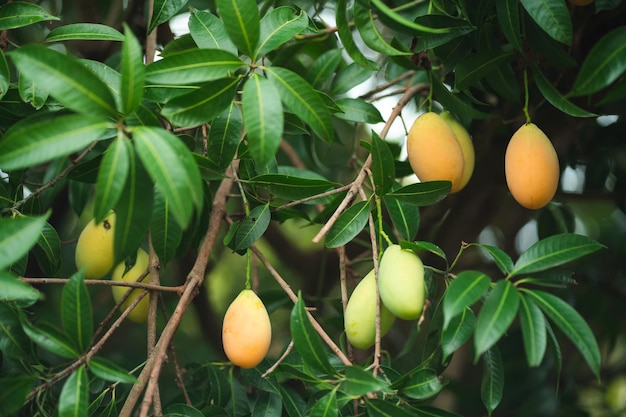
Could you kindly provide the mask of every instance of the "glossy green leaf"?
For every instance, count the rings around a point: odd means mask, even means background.
[[[57,328],[45,322],[41,322],[35,327],[27,323],[23,323],[22,328],[24,332],[31,340],[44,349],[63,358],[74,359],[78,358],[80,354],[66,335],[66,334]]]
[[[105,116],[111,116],[117,113],[114,100],[110,91],[105,84],[78,61],[52,49],[39,45],[31,44],[19,48],[9,53],[18,70],[34,82],[44,86],[49,91],[50,95],[54,97],[67,108],[88,116],[100,115]]]
[[[549,35],[554,39],[569,46],[572,40],[572,24],[566,3],[561,0],[521,0],[521,4],[536,23]]]
[[[334,78],[338,68],[343,61],[343,51],[340,49],[331,49],[318,56],[309,68],[308,67],[306,78],[313,87],[319,90],[325,90],[330,81]]]
[[[499,349],[495,345],[483,354],[483,370],[481,382],[481,399],[487,410],[489,417],[492,413],[500,403],[502,399],[504,383],[504,367]]]
[[[529,277],[525,277],[516,281],[516,285],[527,284],[555,288],[564,288],[568,286],[577,284],[576,280],[573,277],[573,272],[565,270],[549,270],[536,273]]]
[[[316,90],[308,83],[297,74],[287,69],[278,67],[266,67],[268,77],[279,91],[282,100],[286,107],[299,117],[312,128],[313,132],[325,141],[330,142],[334,138],[330,112],[326,106],[324,101]]]
[[[208,363],[206,367],[207,370],[209,386],[210,388],[208,396],[208,400],[209,402],[218,406],[226,406],[230,399],[231,395],[231,389],[229,385],[229,382],[222,368]]]
[[[474,339],[475,357],[477,358],[495,344],[507,330],[514,319],[517,313],[519,305],[519,294],[516,287],[507,280],[500,280],[487,296],[477,318]]]
[[[352,397],[359,397],[366,394],[383,390],[387,387],[387,383],[383,380],[373,376],[372,372],[357,366],[349,366],[344,369],[345,375],[339,386],[340,391]]]
[[[432,181],[428,182],[424,182],[411,184],[393,191],[387,194],[387,197],[395,198],[409,204],[416,206],[425,206],[432,205],[440,201],[447,196],[450,190],[451,184],[449,181]]]
[[[414,417],[415,414],[397,405],[393,402],[376,398],[368,399],[366,403],[368,417]]]
[[[537,86],[542,94],[546,99],[549,102],[555,107],[566,114],[576,117],[593,117],[598,116],[579,107],[568,100],[547,80],[537,67],[533,67],[533,76]]]
[[[225,169],[230,165],[236,153],[243,130],[243,118],[239,107],[233,101],[222,113],[213,119],[208,135],[207,156],[219,169]]]
[[[282,6],[271,10],[260,20],[260,41],[257,49],[255,53],[255,57],[260,57],[277,48],[305,30],[308,24],[308,18],[306,14],[302,9],[298,11],[292,7]]]
[[[525,251],[521,254],[509,276],[538,272],[562,265],[604,248],[604,246],[591,238],[582,235],[574,234],[558,234],[541,240],[532,245]]]
[[[444,358],[447,358],[469,340],[470,337],[473,332],[475,323],[475,316],[473,312],[470,308],[466,308],[461,313],[454,316],[443,331],[441,335],[441,346]]]
[[[374,20],[374,15],[371,9],[367,7],[359,1],[355,1],[353,7],[353,13],[354,23],[364,43],[373,50],[387,56],[406,55],[410,54],[410,52],[400,50],[390,45],[384,38],[380,32]]]
[[[7,2],[0,7],[0,30],[7,30],[27,26],[38,22],[52,20],[57,21],[60,19],[50,14],[42,7],[33,3],[22,1],[15,1],[11,2]]]
[[[259,41],[260,33],[260,18],[256,0],[216,0],[216,4],[224,23],[225,28],[230,38],[240,51],[249,57],[253,57]]]
[[[263,235],[267,229],[271,220],[271,216],[268,204],[255,207],[250,212],[239,224],[235,233],[232,239],[229,243],[229,247],[235,251],[239,251],[247,249]]]
[[[445,33],[449,30],[446,28],[435,28],[419,24],[405,17],[385,4],[383,0],[371,0],[371,2],[379,12],[383,14],[397,24],[413,33],[413,32],[436,33]]]
[[[427,14],[415,18],[415,22],[421,26],[430,28],[433,32],[431,33],[419,33],[416,40],[413,50],[416,52],[428,50],[445,44],[455,39],[469,34],[477,29],[467,19],[439,14]]]
[[[326,237],[326,247],[331,248],[338,247],[344,245],[356,237],[364,228],[367,224],[370,212],[370,201],[361,201],[354,204],[342,213],[330,229]]]
[[[342,68],[338,69],[332,82],[331,89],[331,93],[333,97],[337,95],[345,94],[353,88],[361,84],[371,77],[374,71],[362,67],[356,63],[352,63]]]
[[[301,293],[298,293],[298,299],[291,312],[290,327],[291,333],[296,351],[300,354],[302,360],[305,365],[315,371],[324,373],[328,375],[335,375],[336,371],[330,364],[327,354],[327,350],[323,344],[321,338],[314,328],[309,318]]]
[[[189,405],[182,403],[175,403],[166,407],[163,411],[164,417],[199,417],[212,416],[217,414],[205,414],[199,410]],[[226,417],[227,413],[222,416]]]
[[[16,277],[5,271],[0,271],[0,286],[2,290],[0,293],[0,301],[15,301],[34,302],[44,297],[43,294],[29,284],[21,281]]]
[[[86,416],[89,403],[89,382],[86,369],[83,365],[73,372],[65,382],[59,396],[58,411],[59,417],[71,417]]]
[[[187,86],[194,83],[199,83],[217,80],[225,78],[229,76],[244,64],[239,58],[230,52],[224,50],[214,49],[191,49],[171,54],[160,60],[154,62],[147,66],[145,76],[147,82],[158,84]]]
[[[298,200],[321,194],[333,188],[336,184],[329,181],[318,175],[312,175],[309,177],[304,177],[304,171],[301,176],[299,171],[291,174],[284,174],[280,173],[274,174],[265,174],[257,176],[251,179],[249,183],[261,186],[266,186],[272,195],[283,199]]]
[[[451,93],[436,77],[433,77],[431,87],[435,97],[436,97],[437,101],[441,103],[443,107],[447,109],[458,117],[461,118],[484,119],[491,116],[490,115],[475,108],[465,100],[458,94]]]
[[[170,205],[174,217],[182,228],[186,228],[192,216],[194,207],[200,209],[203,203],[201,179],[199,171],[191,153],[182,141],[172,134],[162,129],[142,126],[133,128],[132,132],[137,152],[145,168],[154,182]]]
[[[401,200],[384,196],[383,201],[393,225],[395,229],[403,240],[409,241],[413,241],[419,229],[420,221],[420,212],[418,207],[406,203]]]
[[[463,312],[482,297],[488,289],[491,283],[491,279],[485,274],[479,271],[468,270],[460,272],[450,284],[443,298],[444,331],[452,319]]]
[[[49,212],[45,215],[36,217],[21,216],[15,217],[4,217],[0,218],[0,269],[4,269],[24,256],[37,242],[49,216]]]
[[[230,39],[222,21],[218,17],[207,11],[203,11],[192,8],[188,24],[191,35],[198,47],[205,49],[218,49],[226,51],[236,55],[237,49]]]
[[[286,385],[280,385],[279,387],[282,399],[284,409],[288,417],[304,417],[305,402],[297,391],[291,387]]]
[[[402,241],[400,246],[404,249],[410,249],[416,251],[426,251],[431,253],[439,257],[447,262],[447,258],[445,252],[437,245],[431,242],[423,241],[408,242]]]
[[[500,248],[494,246],[476,243],[472,243],[471,245],[479,248],[487,253],[493,260],[498,268],[505,274],[511,273],[509,272],[513,270],[514,265],[512,260],[510,256]]]
[[[103,380],[116,383],[127,383],[131,384],[137,381],[136,377],[132,375],[127,371],[111,361],[102,357],[94,356],[89,360],[89,370],[97,377]]]
[[[150,237],[152,245],[159,258],[161,265],[165,266],[175,255],[180,245],[183,233],[182,229],[175,219],[168,202],[163,196],[162,192],[156,187],[154,195],[154,203],[150,226]]]
[[[347,14],[348,9],[346,0],[338,0],[337,2],[335,18],[337,26],[337,31],[343,47],[350,57],[358,64],[365,68],[372,70],[376,70],[376,65],[364,55],[357,45],[353,37],[352,32]]]
[[[128,175],[130,160],[132,154],[131,143],[125,136],[118,136],[107,149],[102,160],[98,173],[94,201],[94,217],[97,222],[101,221],[117,203],[124,188]]]
[[[601,359],[599,348],[593,333],[587,324],[577,311],[566,302],[560,298],[551,294],[537,290],[524,290],[525,294],[531,296],[541,309],[547,316],[574,344],[580,352],[587,363],[596,376],[599,375]]]
[[[133,112],[140,104],[143,97],[144,90],[145,68],[143,61],[143,52],[142,47],[130,28],[125,25],[125,38],[122,47],[121,72],[121,91],[120,91],[122,107],[121,111],[127,115]]]
[[[379,196],[385,195],[391,188],[394,185],[395,173],[394,157],[387,143],[380,138],[375,132],[372,132],[372,147],[371,151],[372,159],[371,168],[375,189],[375,193]]]
[[[283,133],[283,110],[280,95],[272,82],[256,73],[244,83],[242,95],[242,105],[243,117],[249,149],[254,160],[261,165],[265,165],[273,159],[278,149]]]
[[[522,33],[520,23],[520,19],[519,0],[501,0],[496,2],[496,8],[498,23],[500,28],[507,39],[518,51],[522,51]]]
[[[29,375],[16,375],[12,376],[4,376],[0,378],[0,415],[4,416],[17,415],[19,410],[24,406],[27,396],[33,385],[35,378]]]
[[[279,416],[282,415],[282,403],[280,395],[273,393],[261,392],[256,396],[256,400],[253,405],[251,417]]]
[[[9,88],[10,78],[10,74],[8,64],[5,56],[4,51],[0,50],[0,99],[2,99],[7,92]]]
[[[59,42],[73,40],[90,40],[113,41],[124,41],[125,36],[113,27],[101,24],[91,23],[76,23],[60,26],[54,29],[45,37],[45,42]]]
[[[20,96],[23,101],[32,105],[37,110],[43,107],[49,95],[44,86],[31,80],[23,74],[19,74],[18,83],[18,89]]]
[[[101,119],[83,115],[63,115],[54,117],[48,117],[32,121],[25,119],[8,130],[0,143],[0,170],[9,171],[34,166],[69,154],[83,149],[94,141],[100,139],[109,127],[109,123]]]
[[[546,350],[547,340],[545,317],[533,299],[522,293],[520,299],[520,306],[519,317],[526,355],[529,366],[539,366],[543,359]]]
[[[324,395],[315,402],[307,414],[307,416],[314,417],[335,417],[339,416],[339,408],[337,398],[337,391],[333,389]]]
[[[226,78],[210,82],[201,88],[185,94],[178,96],[167,102],[162,111],[163,116],[167,118],[176,125],[188,127],[195,126],[209,122],[220,114],[229,107],[236,94],[240,79],[238,78]]]
[[[495,50],[484,50],[470,55],[459,62],[455,68],[455,88],[459,90],[464,90],[472,86],[477,82],[488,76],[499,68],[513,58],[514,54]]]
[[[61,255],[61,242],[58,234],[55,228],[48,223],[45,223],[36,245],[33,249],[33,255],[34,253],[38,265],[45,274],[49,276],[54,276],[58,271],[61,265],[62,256]]]
[[[421,369],[410,376],[401,389],[401,392],[408,397],[417,400],[423,400],[434,397],[436,395],[442,390],[445,385],[442,380],[433,369],[424,368],[426,369]]]
[[[74,344],[80,352],[85,352],[90,345],[93,332],[93,323],[91,301],[87,288],[84,282],[84,277],[83,273],[79,271],[71,276],[67,283],[63,287],[61,303],[61,315],[64,332]]]
[[[580,69],[573,87],[573,95],[587,95],[598,91],[610,85],[626,71],[626,27],[620,26],[602,37],[592,48],[587,55]]]
[[[153,12],[149,26],[147,32],[149,34],[159,25],[169,21],[173,17],[184,7],[188,0],[154,0]]]
[[[360,123],[376,124],[384,121],[380,112],[374,105],[359,98],[341,98],[336,101],[336,103],[342,111],[342,112],[335,113],[335,117],[345,120]]]

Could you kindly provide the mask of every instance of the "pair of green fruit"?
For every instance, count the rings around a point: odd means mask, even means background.
[[[390,245],[384,252],[379,263],[378,280],[378,290],[380,297],[380,333],[381,337],[387,333],[393,324],[396,317],[405,320],[412,320],[417,319],[421,316],[426,296],[426,291],[424,277],[424,266],[420,258],[411,250],[402,249],[399,245]],[[344,325],[348,340],[355,348],[364,349],[371,347],[375,343],[376,327],[377,298],[375,273],[373,269],[358,284],[349,298],[344,315]]]

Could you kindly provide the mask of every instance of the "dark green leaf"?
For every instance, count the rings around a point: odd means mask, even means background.
[[[520,299],[520,308],[519,317],[526,355],[529,366],[539,366],[543,359],[546,349],[547,338],[546,333],[546,325],[545,318],[540,309],[534,301],[522,292]]]
[[[74,348],[73,344],[63,332],[49,324],[44,322],[35,327],[27,323],[23,323],[22,328],[27,336],[34,342],[46,350],[64,358],[75,359],[79,357],[80,353]]]
[[[500,352],[497,346],[493,346],[483,354],[483,371],[481,383],[481,399],[487,410],[490,417],[493,411],[500,403],[502,399],[504,380],[504,373],[503,364]]]
[[[85,352],[90,345],[93,332],[93,320],[92,315],[91,300],[84,281],[83,273],[79,271],[71,276],[63,288],[61,304],[61,313],[64,332],[76,346],[80,352]]]
[[[408,19],[388,6],[381,0],[371,0],[371,3],[375,6],[378,11],[399,25],[407,29],[412,33],[414,32],[435,33],[445,33],[450,29],[446,28],[436,28],[420,24]]]
[[[365,68],[372,70],[376,70],[376,65],[365,56],[358,47],[352,35],[350,24],[347,14],[348,9],[346,0],[339,0],[337,1],[335,18],[337,26],[337,31],[343,47],[350,57],[358,64]]]
[[[218,406],[226,406],[230,399],[231,395],[231,389],[229,382],[223,369],[211,364],[207,364],[207,369],[209,388],[208,400],[209,402]]]
[[[361,201],[354,204],[342,213],[330,229],[326,237],[326,247],[331,248],[338,247],[344,245],[356,237],[364,228],[368,221],[370,210],[370,202],[369,201]]]
[[[229,247],[235,251],[240,251],[248,248],[262,236],[268,228],[271,218],[270,212],[268,204],[254,207],[250,212],[241,222],[238,226],[236,231],[229,245]]]
[[[38,265],[45,274],[49,276],[55,276],[61,265],[61,244],[59,236],[56,230],[48,223],[46,223],[41,233],[36,245],[33,250]]]
[[[414,414],[399,406],[390,401],[381,399],[373,398],[375,399],[368,399],[366,403],[368,417],[414,417]]]
[[[111,361],[101,357],[95,356],[89,362],[89,370],[97,377],[105,381],[121,383],[127,383],[131,384],[137,381],[136,377],[132,375],[127,371]]]
[[[444,330],[446,329],[452,318],[463,312],[469,307],[483,296],[491,284],[491,279],[483,273],[478,271],[469,270],[460,272],[457,276],[450,284],[443,298]]]
[[[249,183],[261,186],[267,186],[270,193],[280,198],[297,200],[317,195],[325,192],[333,188],[335,184],[317,175],[305,176],[306,171],[293,172],[295,173],[285,174],[280,173],[274,174],[265,174],[257,176],[251,179]]]
[[[40,45],[30,44],[10,52],[11,57],[18,70],[23,73],[32,81],[44,86],[49,91],[50,95],[54,97],[67,108],[89,116],[98,115],[111,116],[116,114],[115,102],[108,87],[84,66],[80,62],[61,53]]]
[[[285,385],[279,385],[280,392],[282,397],[283,406],[286,412],[289,417],[304,417],[304,410],[306,405],[304,401],[297,391],[293,388],[289,386]]]
[[[416,251],[426,251],[431,253],[439,257],[444,260],[447,265],[447,257],[444,251],[440,247],[435,244],[431,242],[424,241],[408,242],[401,242],[401,247],[404,249],[410,249]]]
[[[20,96],[24,102],[29,103],[37,110],[44,106],[49,95],[45,87],[39,84],[34,82],[22,73],[19,75],[18,84],[18,89]]]
[[[0,271],[0,287],[3,289],[0,293],[0,301],[15,301],[34,302],[42,298],[44,295],[30,285],[21,281],[16,277],[5,271]]]
[[[574,344],[578,349],[596,376],[599,375],[601,359],[598,345],[593,333],[587,324],[577,311],[562,299],[551,294],[537,290],[524,290],[526,294],[532,297],[543,311]]]
[[[462,118],[483,119],[491,116],[490,114],[477,110],[458,95],[451,92],[435,77],[433,77],[431,87],[435,97],[441,103],[443,107],[447,109],[458,117]]]
[[[141,46],[129,27],[125,25],[125,38],[122,46],[121,73],[121,89],[120,93],[122,106],[121,111],[127,115],[133,112],[141,103],[143,96],[144,89],[145,69],[143,61],[143,52]]]
[[[216,4],[224,23],[225,28],[234,44],[238,47],[240,51],[250,57],[254,57],[260,37],[260,18],[256,0],[216,0]]]
[[[278,416],[282,415],[282,401],[280,395],[273,393],[264,392],[260,392],[257,396],[256,400],[253,407],[251,417],[255,417]]]
[[[29,392],[33,386],[35,377],[28,375],[20,375],[18,376],[8,376],[0,378],[0,415],[4,416],[17,415],[17,413],[23,406]]]
[[[9,89],[10,75],[8,64],[5,57],[4,52],[0,50],[0,99],[2,99]]]
[[[406,203],[398,199],[384,196],[383,201],[394,227],[402,239],[408,241],[413,241],[419,229],[420,221],[420,212],[418,207]]]
[[[193,407],[189,405],[181,403],[175,403],[177,404],[172,404],[163,410],[164,417],[204,417],[208,415]],[[227,417],[227,413],[222,416]],[[208,414],[212,416],[217,414]]]
[[[520,21],[519,0],[501,0],[496,2],[496,8],[498,23],[500,28],[507,39],[518,51],[522,51],[522,43]]]
[[[453,40],[476,30],[476,28],[466,19],[439,14],[429,14],[420,16],[414,20],[419,25],[430,28],[433,33],[419,33],[414,46],[414,51],[425,51],[445,44]]]
[[[17,216],[19,217],[6,217],[0,218],[0,269],[4,269],[27,254],[28,252],[37,242],[49,216],[49,212],[45,215],[37,217]]]
[[[600,243],[586,236],[574,234],[558,234],[538,241],[521,254],[509,276],[532,273],[541,271],[558,266],[562,265],[604,248]]]
[[[208,133],[207,156],[218,168],[224,170],[230,165],[236,153],[243,130],[243,120],[241,112],[238,106],[232,101],[230,106],[226,109],[212,121],[210,129]]]
[[[353,88],[361,84],[371,77],[374,71],[362,67],[356,63],[352,63],[339,69],[336,73],[331,86],[331,93],[333,96],[344,94]]]
[[[58,412],[59,417],[71,417],[86,416],[89,403],[89,382],[85,366],[83,365],[73,372],[65,382],[59,397]]]
[[[556,371],[556,391],[558,394],[558,390],[561,376],[562,366],[562,353],[559,344],[558,340],[549,322],[545,321],[548,339],[548,343],[547,344],[550,348],[552,352],[554,358]]]
[[[83,115],[63,115],[29,122],[24,118],[25,122],[17,124],[7,131],[0,144],[0,169],[8,171],[34,166],[53,159],[66,156],[73,152],[81,150],[94,141],[100,139],[109,127],[109,123],[101,119]]]
[[[209,12],[198,10],[192,8],[188,24],[191,35],[198,47],[205,49],[220,49],[236,55],[237,49],[230,39],[222,21],[216,16]]]
[[[117,30],[107,25],[92,23],[77,23],[60,26],[54,29],[45,37],[45,42],[56,42],[72,40],[92,40],[115,41],[124,41],[124,35]]]
[[[501,66],[506,64],[509,60],[513,58],[513,53],[494,50],[484,50],[470,55],[459,62],[455,68],[455,88],[459,90],[464,90],[468,88],[497,70]]]
[[[260,57],[275,49],[306,29],[308,22],[308,17],[302,10],[296,11],[293,7],[281,6],[271,10],[260,20],[260,41],[254,57]]]
[[[171,54],[160,60],[154,62],[147,66],[145,76],[147,82],[158,84],[187,86],[191,84],[217,80],[231,76],[233,72],[242,66],[243,62],[236,56],[230,52],[217,49],[191,49]]]
[[[168,21],[187,3],[187,0],[155,0],[154,5],[152,17],[147,32],[149,34],[159,25]]]
[[[409,204],[416,206],[425,206],[432,205],[440,201],[447,196],[450,190],[451,184],[449,181],[430,181],[411,184],[391,192],[387,194],[387,197],[395,198]]]
[[[374,105],[359,98],[341,98],[336,101],[336,103],[342,111],[342,112],[335,113],[335,117],[345,120],[360,123],[376,124],[384,121],[378,109]]]
[[[398,50],[387,42],[379,31],[374,20],[374,16],[372,10],[359,1],[355,1],[353,7],[354,23],[364,43],[373,50],[388,56],[403,55],[407,55],[411,52]]]
[[[330,49],[319,56],[308,69],[307,74],[307,79],[313,87],[319,90],[325,90],[330,80],[332,80],[336,73],[337,69],[343,61],[343,51],[340,49]]]
[[[516,285],[527,284],[556,288],[564,288],[570,285],[574,285],[577,283],[573,276],[573,272],[565,270],[548,270],[543,272],[535,273],[529,277],[525,277],[516,281]]]
[[[567,45],[570,45],[572,40],[572,24],[566,4],[563,0],[520,0],[523,6],[535,22],[549,35],[554,39]]]
[[[441,345],[444,358],[447,358],[464,344],[469,338],[473,332],[475,321],[475,316],[473,312],[470,308],[467,308],[452,318],[442,333],[441,338]]]
[[[335,417],[339,416],[339,408],[337,400],[336,390],[331,390],[316,401],[315,402],[307,414],[307,416],[314,417]]]
[[[477,358],[484,352],[496,343],[507,330],[514,319],[517,313],[519,305],[519,294],[516,287],[507,280],[501,280],[495,286],[492,291],[488,294],[483,306],[480,311],[477,319],[474,339],[475,357]]]
[[[161,265],[165,266],[175,255],[181,242],[183,231],[179,224],[176,221],[167,200],[163,196],[162,192],[157,187],[154,194],[154,203],[150,226],[150,237],[152,245],[159,258]]]
[[[441,379],[433,369],[421,369],[410,376],[401,389],[401,392],[408,397],[417,400],[424,400],[435,396],[443,389],[444,385]]]
[[[420,406],[411,410],[415,412],[415,416],[420,417],[460,417],[459,415],[437,408],[430,406]]]
[[[7,2],[0,7],[0,30],[7,30],[27,26],[39,22],[49,20],[57,21],[59,18],[49,14],[46,10],[36,4],[23,1],[15,1],[11,2]]]
[[[132,151],[130,141],[123,136],[118,136],[107,149],[102,160],[98,174],[94,202],[94,217],[96,222],[100,222],[110,211],[117,203],[124,188],[127,179]]]
[[[572,103],[559,93],[559,92],[545,77],[539,70],[537,67],[533,67],[533,76],[538,87],[544,97],[555,107],[566,114],[576,117],[592,117],[597,116],[596,114],[589,112],[579,107]]]
[[[345,377],[339,387],[340,391],[352,397],[358,397],[373,392],[377,392],[385,389],[388,385],[384,381],[373,376],[372,371],[367,371],[357,366],[349,366],[345,368]]]
[[[378,196],[382,196],[386,194],[394,184],[395,172],[394,158],[388,144],[384,141],[374,132],[372,132],[372,147],[371,151],[372,159],[371,169],[375,187],[375,191]]]
[[[508,254],[501,249],[494,246],[474,243],[470,244],[479,248],[489,254],[502,273],[509,274],[513,269],[514,265],[512,260]]]

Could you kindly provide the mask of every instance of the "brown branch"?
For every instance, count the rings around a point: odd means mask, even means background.
[[[149,295],[148,320],[147,327],[147,355],[150,355],[156,345],[157,337],[157,325],[158,311],[159,293],[151,291]],[[160,262],[152,244],[151,237],[148,237],[149,253],[149,282],[153,285],[160,285],[160,276],[159,272],[160,268]],[[153,398],[154,407],[154,415],[157,417],[162,417],[163,415],[159,388],[158,390],[158,386],[155,390]],[[150,1],[151,5],[154,2]]]
[[[365,100],[386,89],[397,84],[402,81],[415,75],[416,71],[412,70],[406,72],[399,76],[375,88],[358,97]]]
[[[183,292],[184,286],[175,286],[175,287],[156,285],[148,283],[138,282],[129,282],[106,280],[101,280],[84,280],[83,282],[87,285],[118,286],[125,287],[139,288],[152,291],[165,292],[173,292],[181,294]],[[70,280],[66,278],[35,278],[21,277],[20,280],[26,283],[33,285],[58,284],[65,284]]]

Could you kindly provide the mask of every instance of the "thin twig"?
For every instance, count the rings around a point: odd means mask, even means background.
[[[265,378],[273,372],[284,360],[288,355],[294,347],[294,342],[292,338],[291,340],[287,347],[285,351],[277,361],[269,368],[262,374],[262,378]]]
[[[147,327],[147,355],[150,355],[156,345],[157,337],[157,327],[158,309],[159,293],[151,291],[149,295],[148,320]],[[155,251],[150,236],[148,236],[149,254],[149,282],[154,285],[160,285],[160,276],[159,272],[160,268],[160,262],[158,256]],[[154,415],[157,417],[162,417],[163,414],[160,395],[160,391],[157,386],[154,393],[153,404]]]
[[[399,76],[375,88],[358,97],[365,100],[386,89],[397,84],[402,81],[415,75],[416,71],[412,70],[406,72]]]
[[[168,286],[154,285],[149,283],[139,282],[130,282],[106,280],[84,280],[83,282],[88,285],[116,286],[138,288],[160,292],[173,292],[181,294],[184,288],[183,285],[172,287]],[[66,278],[35,278],[21,277],[20,280],[26,283],[33,285],[58,284],[65,284],[70,280]]]

